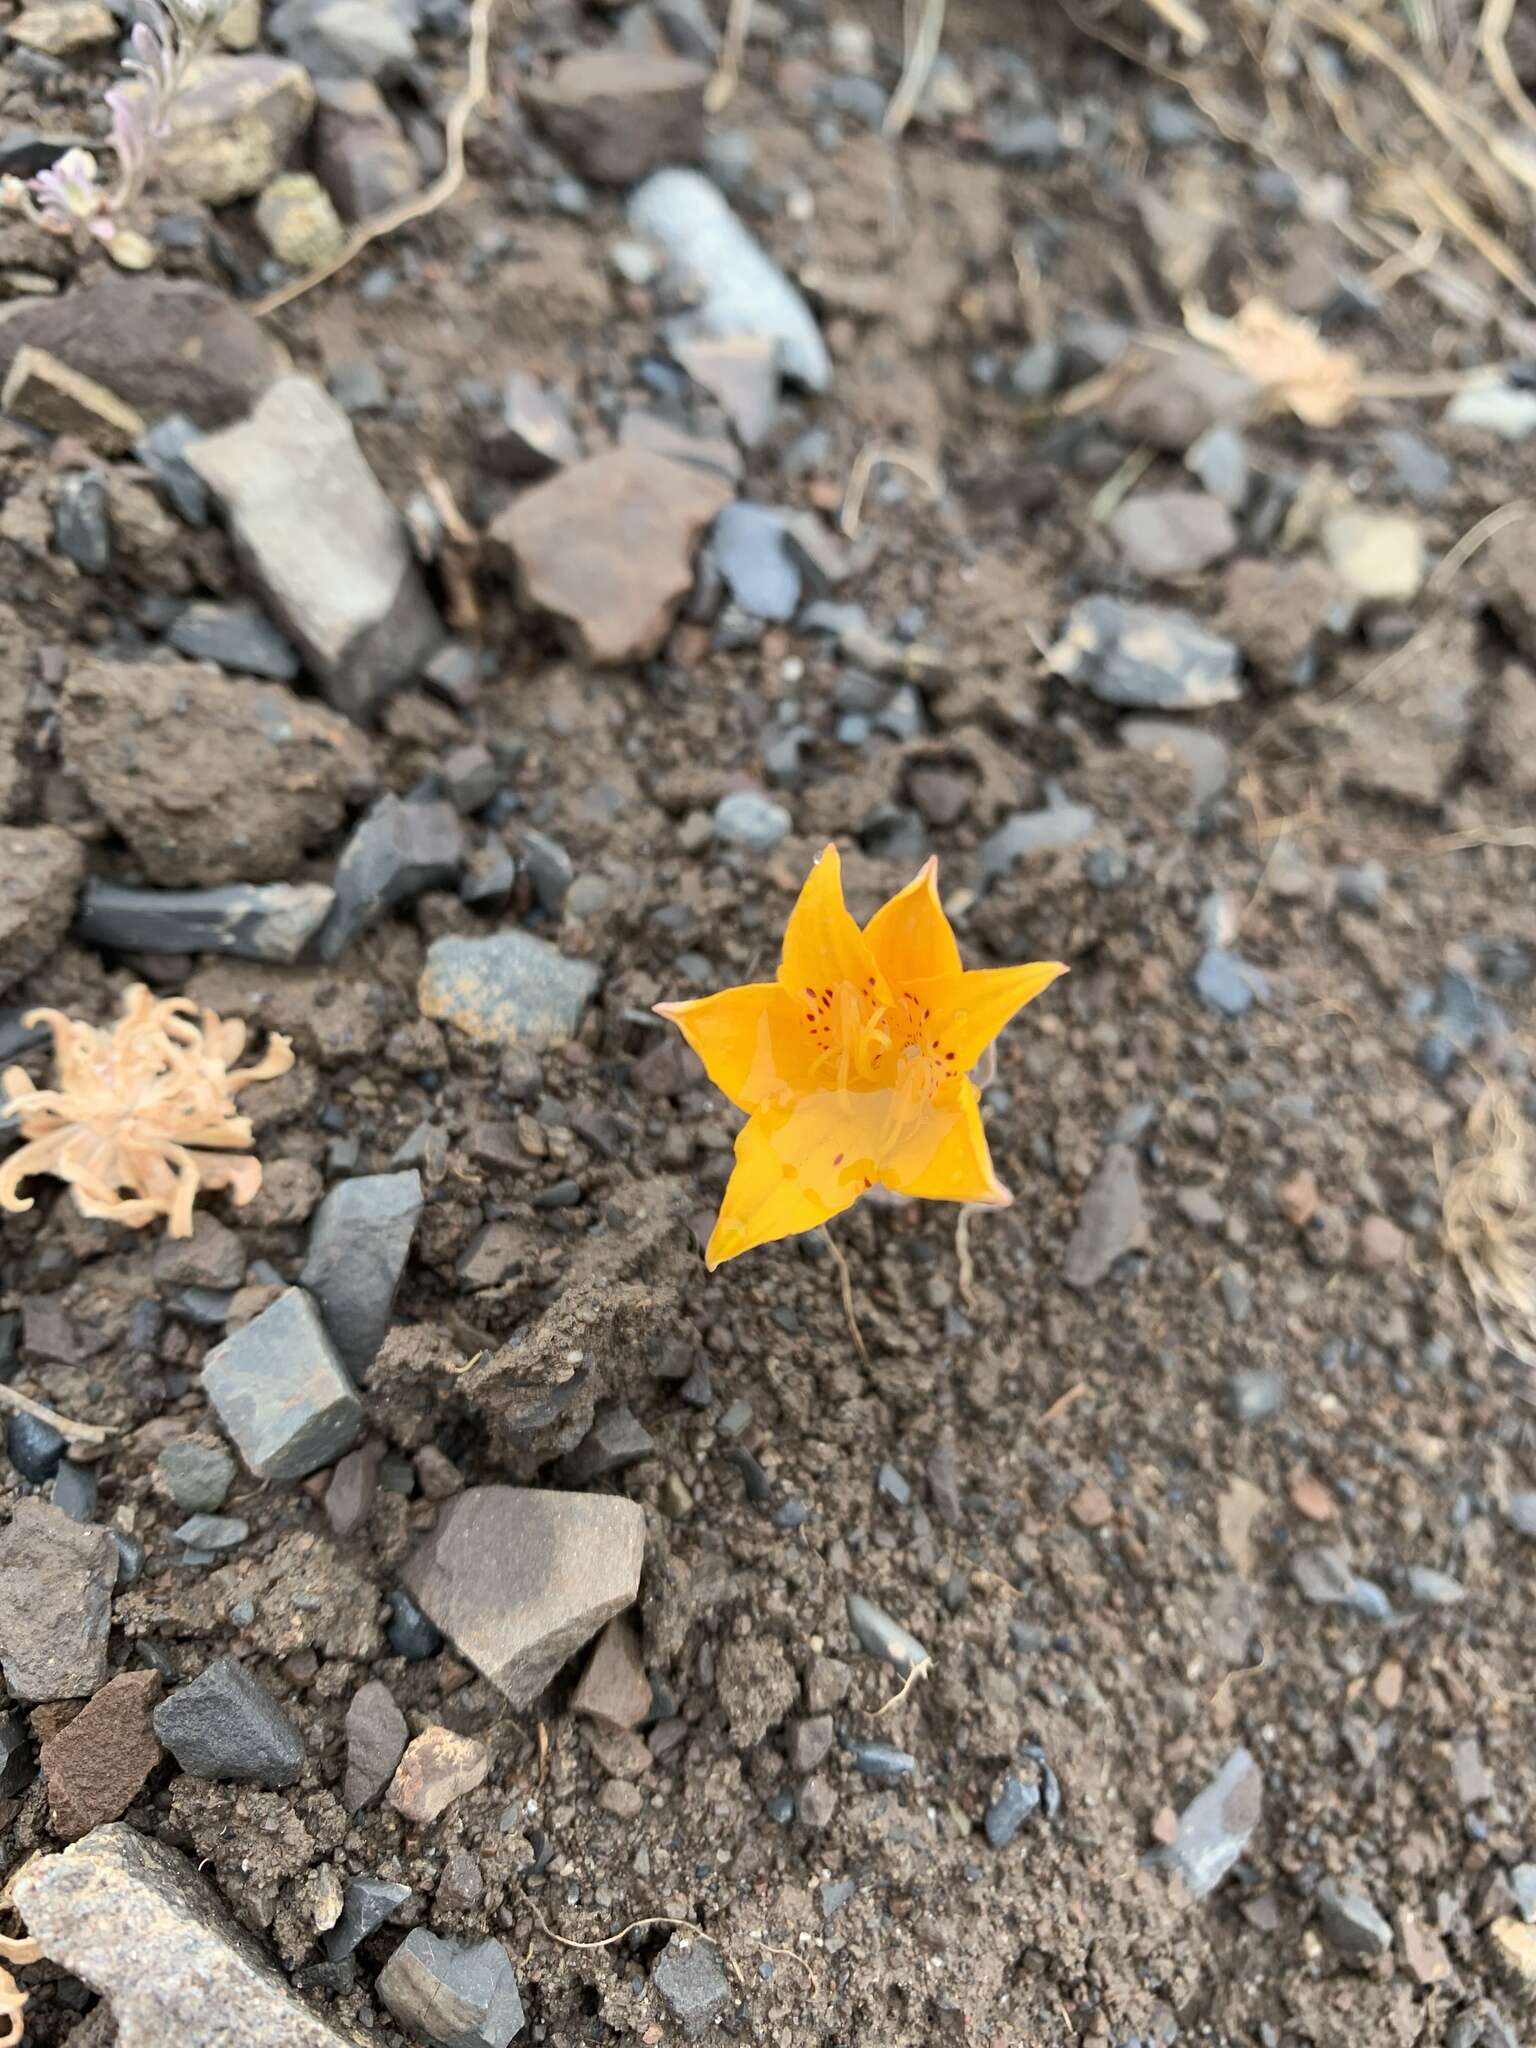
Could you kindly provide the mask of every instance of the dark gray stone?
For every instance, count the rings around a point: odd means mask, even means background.
[[[555,921],[563,916],[568,894],[575,877],[574,863],[564,847],[543,833],[530,829],[520,834],[520,849],[522,860],[540,907]]]
[[[770,852],[792,830],[793,820],[785,807],[759,791],[742,790],[729,792],[719,799],[713,815],[714,838],[725,844],[742,846],[762,856]]]
[[[363,1429],[363,1411],[357,1392],[331,1342],[311,1297],[300,1288],[290,1288],[252,1321],[230,1335],[207,1356],[202,1373],[202,1387],[249,1469],[258,1477],[279,1481],[296,1480],[334,1462],[352,1446]]]
[[[356,1376],[365,1376],[389,1328],[394,1296],[407,1261],[423,1203],[420,1175],[413,1170],[390,1174],[362,1176],[340,1183],[328,1193],[314,1214],[301,1283],[317,1301],[327,1332],[344,1366]]]
[[[1388,1954],[1393,1944],[1392,1928],[1363,1892],[1343,1885],[1332,1879],[1326,1879],[1318,1887],[1315,1897],[1320,1930],[1329,1944],[1339,1952],[1353,1957],[1372,1958]]]
[[[905,1676],[918,1666],[929,1662],[929,1653],[916,1637],[863,1595],[855,1592],[845,1596],[849,1624],[857,1640],[866,1652],[889,1663]]]
[[[156,1736],[188,1775],[211,1780],[283,1787],[296,1783],[304,1770],[305,1750],[299,1732],[267,1689],[233,1658],[225,1657],[208,1666],[197,1678],[178,1688],[153,1711]]]
[[[87,575],[105,575],[110,568],[112,557],[111,531],[104,478],[94,469],[68,472],[58,482],[54,505],[54,546]]]
[[[207,489],[185,458],[187,449],[201,437],[201,430],[187,415],[172,413],[155,422],[135,445],[134,454],[158,484],[168,506],[184,523],[195,528],[206,527],[212,514]]]
[[[776,511],[744,500],[734,500],[718,514],[707,543],[715,563],[737,603],[753,616],[777,623],[793,618],[801,599],[801,573],[787,547],[783,519]]]
[[[424,1661],[437,1655],[443,1648],[445,1637],[406,1591],[396,1587],[386,1596],[390,1610],[387,1638],[393,1652],[409,1661]]]
[[[1268,978],[1261,970],[1224,948],[1212,947],[1203,954],[1195,970],[1192,983],[1198,999],[1205,1008],[1230,1017],[1244,1016],[1256,1002],[1268,1002],[1270,992]]]
[[[519,481],[539,477],[581,459],[583,451],[563,394],[544,385],[526,373],[514,371],[503,388],[500,419],[486,430],[481,452],[488,465],[502,475]]]
[[[1077,1222],[1065,1253],[1062,1271],[1066,1283],[1077,1291],[1087,1291],[1100,1283],[1124,1254],[1146,1247],[1150,1236],[1140,1185],[1136,1152],[1131,1146],[1113,1142],[1107,1146],[1081,1201]]]
[[[37,1764],[29,1735],[20,1717],[13,1713],[0,1714],[0,1798],[12,1798],[24,1790],[36,1775]]]
[[[484,808],[496,794],[501,782],[501,773],[491,752],[482,742],[474,741],[458,746],[445,755],[439,764],[438,777],[445,795],[459,816],[470,816]]]
[[[913,1775],[917,1761],[913,1755],[893,1745],[858,1738],[847,1741],[847,1749],[855,1768],[863,1775],[882,1781],[889,1781]]]
[[[1039,1809],[1042,1800],[1038,1782],[1026,1783],[1012,1774],[1004,1779],[997,1798],[987,1807],[983,1823],[988,1842],[995,1849],[1004,1848],[1012,1841],[1026,1821]]]
[[[183,1441],[167,1445],[158,1455],[156,1466],[177,1507],[188,1513],[215,1513],[222,1507],[236,1474],[235,1462],[222,1447]]]
[[[333,879],[336,900],[316,947],[321,959],[333,963],[390,908],[409,901],[429,889],[453,886],[464,854],[463,829],[452,806],[444,802],[407,802],[390,793],[379,798],[356,826],[338,862]]]
[[[562,1476],[575,1485],[584,1486],[655,1455],[656,1443],[626,1404],[618,1404],[599,1414],[585,1438],[561,1462]]]
[[[1170,1848],[1155,1858],[1178,1867],[1195,1901],[1209,1894],[1240,1858],[1261,1816],[1263,1784],[1258,1765],[1248,1751],[1241,1746],[1229,1756],[1219,1772],[1189,1804],[1179,1818],[1177,1836]]]
[[[230,884],[209,889],[181,891],[141,889],[90,879],[85,883],[74,930],[84,942],[112,950],[190,955],[205,952],[286,964],[296,961],[330,914],[335,900],[332,889],[319,883]]]
[[[1278,1413],[1284,1402],[1284,1379],[1278,1372],[1264,1369],[1244,1369],[1228,1376],[1225,1388],[1227,1407],[1234,1421],[1250,1425],[1266,1421]]]
[[[1007,873],[1023,858],[1078,843],[1095,829],[1096,817],[1092,808],[1069,801],[1060,791],[1049,792],[1046,806],[1031,813],[1013,813],[983,843],[978,854],[978,879],[983,888]]]
[[[681,1931],[674,1933],[652,1968],[652,1982],[671,2015],[690,2037],[701,2033],[729,2003],[730,1988],[715,1944]]]
[[[349,1813],[355,1813],[373,1802],[391,1781],[409,1738],[408,1724],[386,1685],[377,1679],[365,1682],[353,1697],[346,1716],[346,1767],[342,1797]]]
[[[66,1458],[60,1465],[53,1481],[50,1497],[53,1503],[77,1523],[90,1523],[95,1515],[99,1490],[99,1472],[96,1466],[77,1463]]]
[[[210,660],[228,672],[286,682],[300,674],[301,662],[297,648],[254,604],[201,601],[187,605],[174,621],[167,636],[173,648],[193,659]]]
[[[1213,634],[1188,615],[1173,609],[1127,604],[1104,595],[1078,601],[1048,658],[1052,670],[1066,680],[1083,685],[1104,703],[1140,710],[1177,711],[1203,710],[1242,698],[1241,651],[1235,642]]]
[[[490,1938],[473,1945],[449,1942],[419,1927],[395,1950],[377,1979],[376,1992],[403,2029],[437,2048],[506,2048],[525,2023],[515,1972],[502,1943]]]
[[[362,1941],[378,1930],[392,1914],[413,1895],[410,1886],[374,1878],[354,1878],[347,1886],[341,1917],[323,1936],[327,1956],[334,1962],[351,1955]]]
[[[476,1041],[505,1047],[554,1045],[576,1037],[587,1002],[600,984],[600,972],[590,961],[568,957],[528,932],[508,931],[486,938],[447,936],[432,943],[418,989],[418,1001],[423,1014],[454,1026]]]
[[[6,1426],[6,1449],[11,1463],[22,1478],[36,1485],[45,1484],[54,1477],[65,1454],[68,1439],[49,1422],[18,1410],[9,1416]]]
[[[249,1537],[250,1524],[241,1518],[199,1512],[187,1518],[173,1533],[174,1539],[191,1549],[216,1552],[235,1548]]]

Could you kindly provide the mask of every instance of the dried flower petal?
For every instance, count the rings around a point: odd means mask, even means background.
[[[19,1066],[0,1075],[8,1112],[17,1118],[25,1143],[0,1163],[0,1208],[22,1213],[33,1203],[18,1192],[22,1181],[42,1173],[69,1181],[82,1214],[140,1227],[164,1216],[171,1237],[190,1236],[197,1193],[226,1189],[238,1206],[250,1201],[261,1185],[262,1168],[255,1158],[221,1156],[252,1144],[251,1122],[236,1112],[234,1095],[252,1082],[276,1078],[293,1067],[289,1040],[272,1033],[262,1061],[230,1071],[245,1049],[246,1026],[238,1020],[223,1020],[183,998],[157,999],[141,984],[126,993],[117,1026],[107,1032],[48,1009],[31,1012],[26,1022],[47,1024],[53,1038],[58,1087],[39,1091]]]

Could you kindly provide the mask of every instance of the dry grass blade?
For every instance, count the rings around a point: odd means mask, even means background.
[[[1532,305],[1536,307],[1536,279],[1502,239],[1483,226],[1456,192],[1428,164],[1416,163],[1411,174],[1390,172],[1381,181],[1378,198],[1384,207],[1401,213],[1421,229],[1425,225],[1418,199],[1420,193],[1443,222],[1470,246]]]
[[[710,113],[717,113],[729,104],[737,89],[755,0],[731,0],[717,68],[706,89],[705,106]]]
[[[904,19],[906,49],[902,76],[888,105],[882,125],[882,133],[888,139],[895,139],[903,133],[921,100],[941,44],[947,0],[906,0]]]
[[[902,469],[921,482],[931,502],[944,496],[943,478],[927,457],[916,451],[906,451],[878,442],[868,442],[861,447],[851,469],[840,518],[841,529],[848,539],[856,538],[860,528],[864,501],[875,469],[882,466]]]
[[[1210,39],[1210,31],[1206,23],[1182,0],[1143,0],[1145,4],[1177,33],[1194,51],[1204,50]]]
[[[1451,1164],[1439,1159],[1442,1195],[1442,1234],[1445,1247],[1460,1267],[1487,1338],[1536,1370],[1536,1137],[1511,1090],[1499,1080],[1489,1080],[1466,1120],[1461,1157]]]
[[[8,1406],[41,1421],[58,1430],[61,1435],[89,1444],[103,1444],[111,1438],[112,1431],[104,1426],[79,1422],[33,1399],[6,1383],[0,1382],[0,1405]]]
[[[1508,54],[1506,40],[1514,12],[1514,0],[1486,0],[1479,26],[1479,40],[1484,60],[1490,75],[1516,117],[1527,126],[1536,129],[1536,106],[1523,89]]]

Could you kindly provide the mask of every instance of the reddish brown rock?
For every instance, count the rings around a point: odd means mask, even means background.
[[[66,1727],[41,1745],[40,1765],[47,1784],[50,1826],[65,1841],[75,1841],[97,1826],[119,1818],[138,1795],[163,1754],[150,1717],[162,1690],[157,1672],[142,1670],[121,1673],[102,1688]]]
[[[432,1823],[453,1801],[481,1785],[489,1771],[489,1754],[484,1744],[472,1737],[455,1734],[447,1728],[434,1725],[410,1742],[389,1786],[387,1802],[405,1818],[421,1823]]]
[[[637,449],[617,449],[575,464],[526,492],[496,519],[489,532],[490,556],[512,571],[525,604],[554,616],[579,653],[597,665],[615,666],[648,658],[660,650],[680,601],[692,586],[694,550],[705,529],[733,495],[731,485],[716,475]]]
[[[535,120],[574,169],[593,183],[633,184],[661,165],[696,161],[701,153],[704,136],[704,93],[710,77],[706,67],[674,57],[613,49],[581,53],[567,58],[547,80],[525,82],[521,96]]]

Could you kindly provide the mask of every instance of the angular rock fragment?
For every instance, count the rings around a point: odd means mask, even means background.
[[[1257,1763],[1245,1748],[1237,1748],[1227,1759],[1222,1768],[1179,1816],[1177,1835],[1168,1849],[1156,1857],[1179,1868],[1194,1900],[1205,1899],[1238,1860],[1258,1823],[1262,1808],[1262,1778]]]
[[[411,1888],[407,1885],[365,1877],[352,1880],[347,1886],[341,1918],[325,1933],[324,1944],[328,1958],[335,1963],[352,1954],[362,1941],[378,1930],[398,1908],[412,1897]]]
[[[1083,1292],[1097,1285],[1124,1253],[1146,1247],[1150,1234],[1142,1199],[1135,1151],[1127,1145],[1112,1143],[1107,1147],[1084,1194],[1077,1222],[1063,1261],[1063,1276],[1069,1286]]]
[[[1234,643],[1211,633],[1188,615],[1176,610],[1126,604],[1103,595],[1080,600],[1072,609],[1062,635],[1047,655],[1051,671],[1069,681],[1082,684],[1105,703],[1141,710],[1172,711],[1201,710],[1238,699],[1244,694],[1239,675],[1241,652]]]
[[[202,1386],[249,1469],[259,1478],[294,1481],[336,1461],[362,1434],[363,1413],[357,1392],[328,1336],[311,1297],[300,1288],[289,1288],[268,1308],[209,1352],[202,1371]]]
[[[423,1824],[434,1822],[454,1801],[483,1783],[489,1771],[489,1754],[484,1743],[473,1737],[458,1734],[438,1725],[425,1730],[408,1744],[387,1791],[387,1803],[408,1820]]]
[[[309,124],[315,101],[314,86],[302,65],[260,53],[242,55],[212,54],[198,58],[189,71],[186,85],[171,102],[168,136],[160,148],[160,167],[173,187],[214,207],[257,194],[283,169],[291,150]],[[132,84],[126,89],[133,99],[141,98],[146,88]]]
[[[644,1551],[644,1515],[636,1503],[616,1497],[494,1486],[470,1489],[447,1505],[434,1532],[408,1563],[404,1583],[424,1611],[471,1663],[515,1705],[527,1704],[603,1623],[635,1601]]]
[[[152,1723],[152,1710],[160,1695],[160,1678],[155,1671],[124,1671],[102,1688],[73,1721],[42,1744],[39,1761],[47,1786],[50,1827],[64,1841],[74,1841],[99,1825],[119,1818],[138,1795],[163,1754]]]
[[[265,1687],[233,1658],[223,1657],[206,1667],[195,1679],[177,1689],[153,1711],[153,1730],[187,1775],[225,1782],[250,1783],[279,1787],[295,1783],[303,1773],[305,1754],[303,1741],[290,1719]]]
[[[237,547],[263,591],[268,608],[302,651],[328,701],[355,718],[365,719],[394,688],[417,675],[442,639],[442,630],[407,543],[404,526],[360,451],[348,417],[321,387],[306,377],[288,376],[271,385],[248,419],[192,446],[186,457],[220,504]]]
[[[85,868],[84,846],[69,833],[57,826],[15,827],[0,825],[0,993],[28,975],[52,956],[68,928]]]
[[[450,935],[432,943],[418,988],[418,1004],[424,1016],[451,1024],[478,1042],[503,1046],[540,1046],[563,1043],[576,1036],[586,1004],[600,983],[599,971],[588,961],[570,958],[528,932],[507,931],[486,939]]]
[[[0,1666],[12,1697],[22,1701],[49,1701],[94,1695],[105,1684],[112,1595],[118,1568],[118,1552],[109,1529],[76,1522],[60,1508],[33,1495],[16,1500],[9,1525],[0,1531]]]
[[[107,950],[183,955],[220,953],[242,958],[283,963],[295,962],[328,918],[335,899],[333,890],[320,883],[231,884],[207,890],[147,890],[88,880],[74,925],[79,939]]]
[[[410,901],[427,890],[453,885],[464,855],[463,833],[453,806],[440,802],[408,802],[388,793],[380,797],[354,829],[338,861],[333,878],[336,903],[318,944],[320,958],[333,963],[390,908]]]
[[[234,1924],[214,1889],[181,1853],[119,1822],[97,1829],[58,1856],[38,1857],[25,1865],[15,1879],[14,1900],[30,1932],[53,1962],[86,1982],[109,2002],[115,2020],[117,2048],[331,2048],[354,2048],[353,2040],[313,2013],[292,1993],[255,1938]]]
[[[704,94],[710,78],[706,67],[673,56],[644,54],[615,48],[579,53],[563,60],[548,79],[525,81],[520,96],[543,131],[579,175],[595,183],[630,185],[663,165],[691,162],[701,154],[704,136]]]
[[[674,1934],[652,1968],[652,1981],[670,2013],[690,2038],[703,2032],[729,2002],[730,1988],[716,1946],[700,1937],[680,1931]]]
[[[620,1614],[608,1622],[600,1634],[571,1702],[574,1710],[617,1730],[637,1728],[651,1713],[652,1690],[641,1661],[639,1640],[632,1623]]]
[[[419,1173],[409,1170],[393,1174],[362,1176],[340,1183],[329,1192],[314,1215],[301,1283],[315,1298],[328,1333],[345,1368],[360,1377],[366,1374],[388,1330],[395,1293],[406,1264],[424,1201]]]
[[[288,683],[300,673],[301,663],[297,649],[254,604],[199,601],[187,605],[172,624],[167,636],[171,645],[190,659],[212,661],[228,672]]]
[[[419,1927],[396,1950],[378,1977],[376,1991],[402,2029],[435,2048],[505,2048],[524,2025],[524,2015],[513,1966],[502,1943],[489,1938],[471,1946],[444,1940]]]
[[[393,1777],[408,1740],[408,1724],[383,1681],[369,1679],[354,1696],[346,1717],[347,1760],[342,1799],[350,1814],[356,1812],[377,1798]]]

